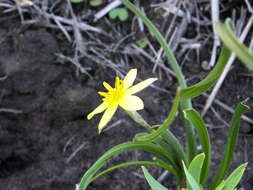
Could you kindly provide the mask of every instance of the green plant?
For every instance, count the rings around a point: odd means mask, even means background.
[[[69,0],[73,3],[80,3],[85,1],[87,0]]]
[[[153,177],[143,165],[142,168],[142,169],[145,177],[147,181],[152,189],[153,190],[168,190],[167,188],[162,185],[156,180],[153,178]]]
[[[93,7],[95,7],[99,6],[103,4],[104,0],[89,0],[89,5]],[[69,0],[73,3],[79,3],[84,2],[87,0]]]
[[[131,88],[133,84],[137,71],[130,70],[124,80],[116,79],[115,88],[103,83],[108,92],[99,94],[105,97],[102,102],[103,106],[96,108],[88,117],[89,119],[95,114],[105,111],[104,115],[101,120],[99,126],[99,131],[105,126],[120,105],[134,121],[147,130],[146,133],[136,134],[132,141],[120,144],[107,151],[88,169],[82,178],[78,186],[79,190],[85,190],[91,182],[95,180],[99,177],[115,169],[133,165],[149,165],[164,169],[172,173],[175,177],[178,183],[178,189],[197,190],[201,190],[207,187],[207,181],[210,169],[211,151],[211,145],[208,132],[203,119],[197,111],[192,108],[191,99],[200,95],[213,86],[219,78],[229,58],[231,53],[226,46],[223,47],[216,65],[206,78],[194,85],[187,87],[184,77],[175,57],[169,47],[164,38],[153,24],[140,10],[127,0],[122,0],[122,3],[141,19],[163,48],[168,60],[175,72],[178,80],[179,86],[167,117],[162,124],[152,128],[136,111],[143,108],[142,103],[137,99],[133,101],[137,104],[132,106],[131,101],[127,101],[127,97],[133,94]],[[211,190],[227,190],[228,187],[234,189],[243,174],[246,164],[242,165],[225,180],[224,179],[228,172],[233,156],[240,124],[240,117],[249,109],[243,101],[237,106],[233,115],[227,143],[222,160],[210,187]],[[156,158],[150,162],[146,160],[122,163],[101,171],[101,170],[111,158],[123,152],[133,150],[140,150],[152,153]],[[185,125],[186,137],[186,146],[183,146],[175,136],[171,132],[169,128],[176,117],[178,112]],[[165,190],[166,188],[158,183],[148,172],[143,166],[144,174],[151,188]],[[149,81],[140,89],[137,83],[138,88],[133,92],[136,92],[152,83],[156,79],[148,79]],[[201,146],[201,150],[202,154],[197,155],[197,138]]]
[[[190,164],[188,168],[186,166],[183,161],[184,172],[186,177],[187,183],[187,184],[186,188],[182,188],[182,190],[202,190],[204,189],[200,182],[201,170],[204,165],[205,155],[204,153],[201,153],[194,158]],[[214,190],[235,190],[236,187],[242,177],[243,174],[247,165],[247,163],[241,165],[232,172],[226,179],[221,181],[220,184],[217,185]],[[142,166],[143,172],[146,179],[152,189],[153,190],[168,190],[168,189],[158,182],[148,171],[144,166]]]
[[[143,37],[145,38],[140,39],[137,41],[136,42],[137,45],[142,48],[146,48],[148,45],[149,41],[147,37]]]
[[[90,0],[89,2],[90,6],[96,7],[102,5],[103,4],[103,0]]]
[[[190,164],[188,168],[186,167],[184,163],[183,163],[185,175],[186,175],[187,182],[187,186],[186,190],[202,190],[204,189],[200,182],[200,173],[201,169],[204,165],[203,159],[204,160],[205,159],[205,155],[204,154],[200,154],[196,156]],[[227,179],[221,181],[214,187],[212,188],[215,190],[235,190],[236,187],[242,177],[243,174],[247,165],[247,163],[241,165],[233,171],[229,177],[227,177]]]
[[[241,43],[234,33],[231,26],[231,20],[229,19],[227,19],[225,23],[226,24],[219,23],[215,23],[215,29],[221,39],[228,48],[235,53],[238,57],[249,69],[253,69],[253,54],[245,45]]]
[[[126,21],[128,18],[128,11],[124,8],[115,8],[109,12],[109,18],[112,19],[117,19],[117,18],[121,21]]]

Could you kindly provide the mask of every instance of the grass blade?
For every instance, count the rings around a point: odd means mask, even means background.
[[[203,120],[200,115],[196,110],[192,109],[188,110],[184,110],[184,116],[194,124],[192,125],[196,128],[198,135],[202,148],[202,150],[205,155],[205,159],[202,170],[201,177],[201,184],[204,186],[208,176],[210,166],[211,154],[210,156],[211,150],[211,145],[209,136],[208,131]]]
[[[141,165],[141,166],[145,165],[154,166],[165,169],[166,170],[169,168],[167,167],[162,167],[164,166],[157,162],[147,161],[132,161],[130,162],[122,163],[111,167],[107,169],[104,170],[95,176],[93,177],[91,181],[94,181],[100,177],[114,170],[125,167],[131,166],[135,165],[133,166]]]
[[[194,190],[202,190],[200,186],[196,181],[192,175],[190,174],[185,165],[183,161],[183,164],[184,170],[186,177],[187,181],[189,185],[188,189],[189,187],[192,188]]]
[[[79,186],[79,190],[83,190],[87,189],[88,185],[92,182],[92,179],[101,168],[113,157],[123,152],[131,150],[142,150],[150,152],[156,155],[157,156],[161,157],[166,160],[168,161],[171,159],[167,156],[167,152],[165,151],[160,147],[154,144],[148,143],[128,142],[116,146],[106,152],[89,168],[83,176],[80,182]]]
[[[235,169],[231,175],[225,180],[225,182],[224,186],[222,190],[230,190],[235,188],[241,179],[245,170],[247,166],[247,163],[240,165],[239,167]]]
[[[194,85],[187,88],[183,89],[180,90],[180,98],[183,99],[190,99],[196,97],[200,95],[206,91],[214,85],[222,73],[225,66],[231,54],[229,50],[224,46],[221,51],[219,58],[215,66],[211,72],[209,73],[207,77],[198,83]]]
[[[228,48],[235,53],[238,57],[249,69],[253,69],[253,54],[244,44],[240,42],[233,32],[227,24],[217,23],[215,23],[215,29],[221,39]]]
[[[201,183],[200,182],[201,173],[205,158],[205,154],[203,153],[202,153],[198,155],[193,159],[188,168],[189,173],[193,176],[197,183]]]
[[[147,181],[152,189],[153,190],[168,190],[168,189],[159,183],[148,171],[143,165],[142,168],[142,169],[145,177]]]
[[[249,107],[245,105],[245,102],[240,102],[242,103],[238,104],[233,115],[231,123],[231,127],[229,133],[228,140],[225,149],[223,157],[223,159],[221,162],[218,170],[213,181],[212,180],[211,188],[209,189],[213,190],[217,185],[221,183],[227,173],[228,170],[232,161],[233,155],[237,141],[237,138],[239,130],[240,124],[240,120],[242,115],[249,110]]]

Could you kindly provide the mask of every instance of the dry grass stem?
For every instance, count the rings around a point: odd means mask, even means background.
[[[21,114],[24,112],[21,110],[14,109],[8,108],[0,108],[0,113],[8,113],[17,114]]]
[[[96,21],[103,17],[113,9],[121,5],[122,4],[120,0],[114,0],[105,7],[99,11],[94,15],[94,21]]]

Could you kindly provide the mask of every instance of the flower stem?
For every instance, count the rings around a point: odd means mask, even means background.
[[[134,111],[130,111],[124,110],[130,117],[131,119],[135,121],[135,122],[139,124],[143,127],[148,131],[151,132],[153,131],[152,127],[148,124],[138,112]]]

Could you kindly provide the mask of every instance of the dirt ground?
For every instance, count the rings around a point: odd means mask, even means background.
[[[125,72],[131,68],[138,68],[138,76],[140,80],[153,76],[159,77],[159,81],[155,84],[157,88],[150,87],[140,94],[145,103],[145,110],[139,112],[152,124],[158,124],[162,122],[169,110],[177,84],[175,78],[169,73],[160,68],[152,74],[153,63],[140,53],[124,53],[124,47],[128,47],[136,40],[132,39],[124,41],[116,52],[108,52],[107,56],[114,62],[118,62],[118,66],[104,65],[110,63],[99,64],[91,57],[82,57],[79,61],[87,70],[90,76],[81,72],[77,73],[76,66],[58,56],[60,53],[69,54],[73,53],[72,43],[68,42],[60,30],[44,27],[40,22],[35,24],[21,24],[19,12],[4,13],[0,7],[0,167],[0,189],[9,190],[73,190],[86,170],[107,150],[115,145],[132,139],[136,133],[144,130],[129,119],[120,109],[108,127],[102,134],[98,134],[97,126],[100,116],[88,121],[85,116],[100,103],[100,98],[96,92],[102,89],[102,81],[113,83],[117,68]],[[253,107],[252,97],[253,77],[252,73],[237,60],[217,96],[217,100],[232,107],[244,99],[249,98],[248,105]],[[93,190],[117,190],[121,189],[132,190],[144,190],[149,189],[139,167],[130,167],[112,172],[93,183],[88,189]],[[231,114],[218,105],[213,103],[212,111],[208,112],[205,118],[208,125],[212,141],[213,170],[217,168],[224,146]],[[211,54],[212,41],[204,43],[200,49],[199,56],[193,49],[182,53],[182,46],[177,47],[177,57],[190,84],[197,82],[210,72],[202,68],[202,62],[208,60]],[[240,184],[243,189],[248,190],[253,189],[253,147],[252,125],[243,121],[233,164],[233,168],[244,162],[249,163],[244,177]],[[121,30],[121,34],[113,39],[101,34],[95,36],[104,43],[108,43],[109,48],[113,45],[117,45],[120,38],[128,34],[133,24],[130,20],[132,16],[124,23],[117,21],[111,21],[106,18],[97,22],[89,22],[112,34]],[[153,157],[146,153],[135,151],[120,155],[112,160],[109,165],[126,161],[143,160]],[[197,37],[199,31],[191,24],[186,30],[183,37],[193,39]],[[180,121],[175,121],[171,129],[181,140],[184,136]],[[196,109],[202,110],[206,100],[203,95],[193,100],[193,104]],[[79,7],[74,5],[74,11],[78,14],[84,10],[96,12],[94,8],[90,9],[86,4]],[[172,189],[175,182],[169,174],[162,182]],[[152,11],[148,3],[144,3],[147,11],[155,22],[164,18],[151,15]],[[159,177],[163,171],[150,168],[155,177]],[[241,2],[230,5],[237,10],[244,6]],[[204,33],[212,29],[209,25],[199,29]],[[89,33],[84,33],[85,39],[94,40]],[[32,13],[24,13],[25,19],[31,19]],[[144,34],[134,30],[136,38]],[[118,57],[124,57],[127,62],[123,64]],[[227,9],[222,15],[224,17],[230,15]],[[95,51],[89,50],[90,55],[96,57]],[[156,43],[154,39],[146,33],[152,43]],[[247,115],[252,118],[252,109]],[[104,25],[107,21],[112,24]],[[159,49],[157,43],[154,48]],[[103,50],[104,45],[99,48]]]

